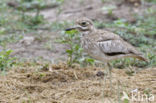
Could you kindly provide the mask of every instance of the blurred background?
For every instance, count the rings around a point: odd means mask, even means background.
[[[136,63],[136,61],[127,59],[122,61],[115,61],[115,64],[119,67],[121,67],[121,64],[131,65],[140,66],[138,67],[152,66],[156,65],[156,55],[155,57],[156,43],[155,41],[156,37],[156,0],[117,0],[119,1],[111,0],[75,0],[12,0],[14,1],[6,0],[1,0],[0,3],[0,49],[3,50],[8,50],[8,49],[12,51],[11,55],[21,60],[30,59],[40,59],[47,60],[51,62],[55,62],[59,60],[66,60],[68,53],[65,51],[69,48],[69,44],[57,39],[67,40],[69,39],[68,34],[65,34],[64,29],[73,25],[73,21],[77,18],[82,17],[87,17],[93,20],[94,24],[97,28],[111,31],[119,35],[142,51],[144,53],[145,57],[149,59],[151,63]],[[79,57],[81,54],[76,51],[82,52],[80,47],[77,48],[81,50],[73,50],[79,55],[78,58],[82,60],[77,60],[77,62],[81,62],[87,59]],[[73,40],[76,37],[72,37]],[[73,44],[75,42],[71,41]]]

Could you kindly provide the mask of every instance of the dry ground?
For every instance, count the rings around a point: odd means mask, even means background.
[[[155,96],[156,96],[156,80],[155,82],[156,74],[156,68],[151,68],[144,70],[141,71],[137,73],[132,76],[128,76],[125,72],[125,70],[113,69],[112,76],[112,80],[113,88],[111,92],[110,87],[108,77],[104,83],[103,75],[99,76],[96,75],[99,70],[103,71],[105,69],[94,67],[81,68],[78,66],[73,67],[75,68],[67,68],[65,64],[60,64],[62,65],[57,65],[53,66],[53,69],[49,71],[40,71],[35,69],[41,68],[39,66],[33,67],[34,66],[17,68],[10,71],[7,76],[1,76],[0,83],[0,102],[3,103],[116,103],[118,99],[118,92],[120,92],[120,99],[123,95],[123,92],[126,92],[129,96],[131,99],[131,91],[138,89],[138,91],[142,96],[145,92],[151,94]],[[151,102],[132,102],[132,101],[129,103],[156,103],[156,98],[155,101]],[[51,69],[51,65],[49,68]]]

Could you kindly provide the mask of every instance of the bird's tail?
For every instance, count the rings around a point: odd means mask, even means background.
[[[148,60],[144,57],[141,55],[135,55],[135,59],[136,58],[143,61],[148,62]]]

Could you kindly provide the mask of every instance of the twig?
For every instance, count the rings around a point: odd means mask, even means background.
[[[77,80],[78,78],[78,77],[75,71],[74,70],[74,75]]]

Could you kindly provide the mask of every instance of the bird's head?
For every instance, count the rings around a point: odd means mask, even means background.
[[[81,32],[83,32],[92,31],[94,28],[93,24],[91,20],[85,17],[81,18],[80,18],[76,20],[75,25],[74,27],[66,29],[66,31],[72,30],[75,29]]]

